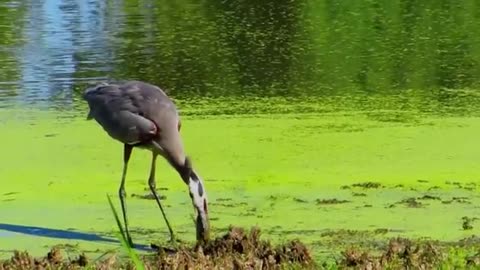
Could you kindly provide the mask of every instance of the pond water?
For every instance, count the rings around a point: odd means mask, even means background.
[[[441,93],[425,94],[429,91],[445,88],[476,88],[480,81],[480,31],[477,26],[480,20],[478,1],[459,1],[422,2],[406,0],[389,2],[373,0],[365,1],[263,1],[259,3],[252,1],[155,1],[151,0],[89,1],[66,0],[18,1],[8,0],[0,4],[1,49],[0,96],[3,107],[14,104],[34,104],[65,109],[79,103],[78,97],[87,83],[99,80],[116,79],[137,79],[149,81],[159,85],[178,98],[214,96],[272,96],[325,95],[330,94],[353,95],[357,93],[398,94],[410,89],[419,90],[417,94],[428,101],[450,103],[450,96]]]
[[[86,104],[79,98],[86,86],[96,81],[133,79],[149,81],[165,89],[177,102],[185,119],[182,130],[187,150],[206,179],[212,203],[213,226],[219,231],[231,224],[246,226],[261,225],[268,237],[298,237],[315,247],[316,256],[325,256],[351,240],[352,235],[333,237],[325,232],[343,229],[389,232],[378,237],[398,235],[423,236],[449,240],[464,237],[480,229],[462,230],[462,216],[477,216],[480,147],[477,142],[480,129],[478,88],[480,84],[480,7],[477,1],[348,0],[344,1],[189,1],[117,0],[95,1],[65,0],[11,1],[0,2],[0,141],[5,142],[0,159],[0,248],[3,256],[13,249],[31,249],[39,254],[50,245],[64,242],[66,238],[93,252],[99,248],[118,247],[107,240],[95,239],[95,234],[112,237],[114,226],[104,193],[116,196],[121,170],[121,145],[110,139],[96,123],[86,121]],[[132,196],[145,194],[149,155],[139,151],[133,154],[127,189],[134,238],[145,245],[152,239],[168,239],[155,202]],[[171,168],[159,161],[158,186],[165,189],[167,212],[182,237],[193,240],[189,201],[185,188]],[[377,181],[386,187],[377,189],[345,188],[353,183]],[[438,198],[426,202],[424,194]],[[410,205],[412,197],[423,203]],[[376,238],[369,235],[357,241]]]

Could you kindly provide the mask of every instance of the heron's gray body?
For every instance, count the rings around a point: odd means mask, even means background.
[[[88,117],[96,120],[111,137],[123,143],[143,148],[150,148],[149,141],[153,140],[157,141],[164,151],[163,156],[176,167],[184,162],[185,156],[179,134],[180,121],[176,106],[161,89],[153,85],[138,81],[132,81],[119,85],[114,84],[104,85],[100,85],[89,89],[85,92],[84,97],[89,104],[90,110]]]
[[[180,118],[176,107],[172,100],[158,87],[141,81],[129,81],[121,84],[109,84],[103,83],[87,89],[84,93],[83,97],[88,103],[90,110],[86,119],[95,119],[111,137],[124,144],[124,170],[119,192],[126,226],[127,227],[124,184],[128,161],[133,148],[138,147],[151,150],[153,154],[149,182],[150,187],[163,214],[173,238],[173,234],[155,190],[155,163],[157,155],[161,155],[175,168],[189,188],[190,196],[197,213],[197,238],[204,238],[205,241],[208,236],[208,213],[206,196],[201,178],[194,172],[188,159],[185,155],[180,135]],[[128,228],[126,228],[128,238]]]

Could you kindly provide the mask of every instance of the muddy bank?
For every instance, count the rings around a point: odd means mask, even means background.
[[[390,240],[387,246],[380,252],[375,252],[352,248],[348,249],[342,253],[342,258],[338,263],[337,267],[341,269],[367,269],[371,270],[390,269],[480,269],[480,252],[475,248],[471,249],[472,247],[466,249],[462,244],[463,240],[453,245],[432,241],[415,241],[403,238],[395,238]]]
[[[231,227],[226,234],[211,241],[203,246],[182,246],[175,248],[158,248],[158,252],[141,256],[141,260],[146,269],[285,269],[289,269],[293,267],[297,269],[316,269],[314,262],[307,247],[301,242],[296,240],[288,242],[282,245],[274,246],[268,241],[260,239],[260,230],[254,227],[248,232],[238,227]],[[15,251],[11,258],[0,263],[0,270],[15,269],[136,269],[131,261],[120,260],[118,256],[114,255],[101,261],[94,261],[84,255],[80,255],[74,260],[66,258],[60,249],[54,248],[44,257],[35,259],[26,252]]]
[[[248,231],[238,227],[231,227],[228,232],[203,246],[186,246],[158,248],[157,252],[154,252],[140,256],[145,269],[316,269],[367,269],[373,270],[388,269],[462,269],[469,268],[480,269],[480,238],[472,236],[456,242],[446,242],[400,238],[392,238],[388,241],[368,247],[357,241],[347,248],[340,252],[335,252],[335,260],[314,261],[311,255],[311,251],[300,241],[295,240],[274,246],[268,241],[261,239],[259,228],[253,228]],[[54,247],[45,257],[35,258],[25,252],[15,251],[11,258],[0,262],[0,270],[15,269],[137,269],[132,261],[125,258],[123,254],[114,254],[100,258],[93,258],[80,254],[75,257],[69,256],[67,252]],[[350,237],[361,232],[350,231],[329,232],[332,237]],[[386,230],[377,230],[373,233],[383,234]]]

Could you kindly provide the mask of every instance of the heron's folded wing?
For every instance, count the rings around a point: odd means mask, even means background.
[[[113,137],[125,143],[129,144],[133,144],[147,140],[157,133],[157,129],[155,124],[150,120],[132,112],[123,110],[115,113],[112,116],[112,124],[108,125],[107,132]]]

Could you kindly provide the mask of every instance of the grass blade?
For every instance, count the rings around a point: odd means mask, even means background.
[[[145,269],[143,264],[136,253],[130,246],[127,241],[121,222],[117,212],[115,208],[109,195],[107,193],[107,198],[112,212],[114,216],[119,232],[117,232],[118,237],[120,240],[122,245],[131,259],[135,265],[136,269],[143,270]]]

